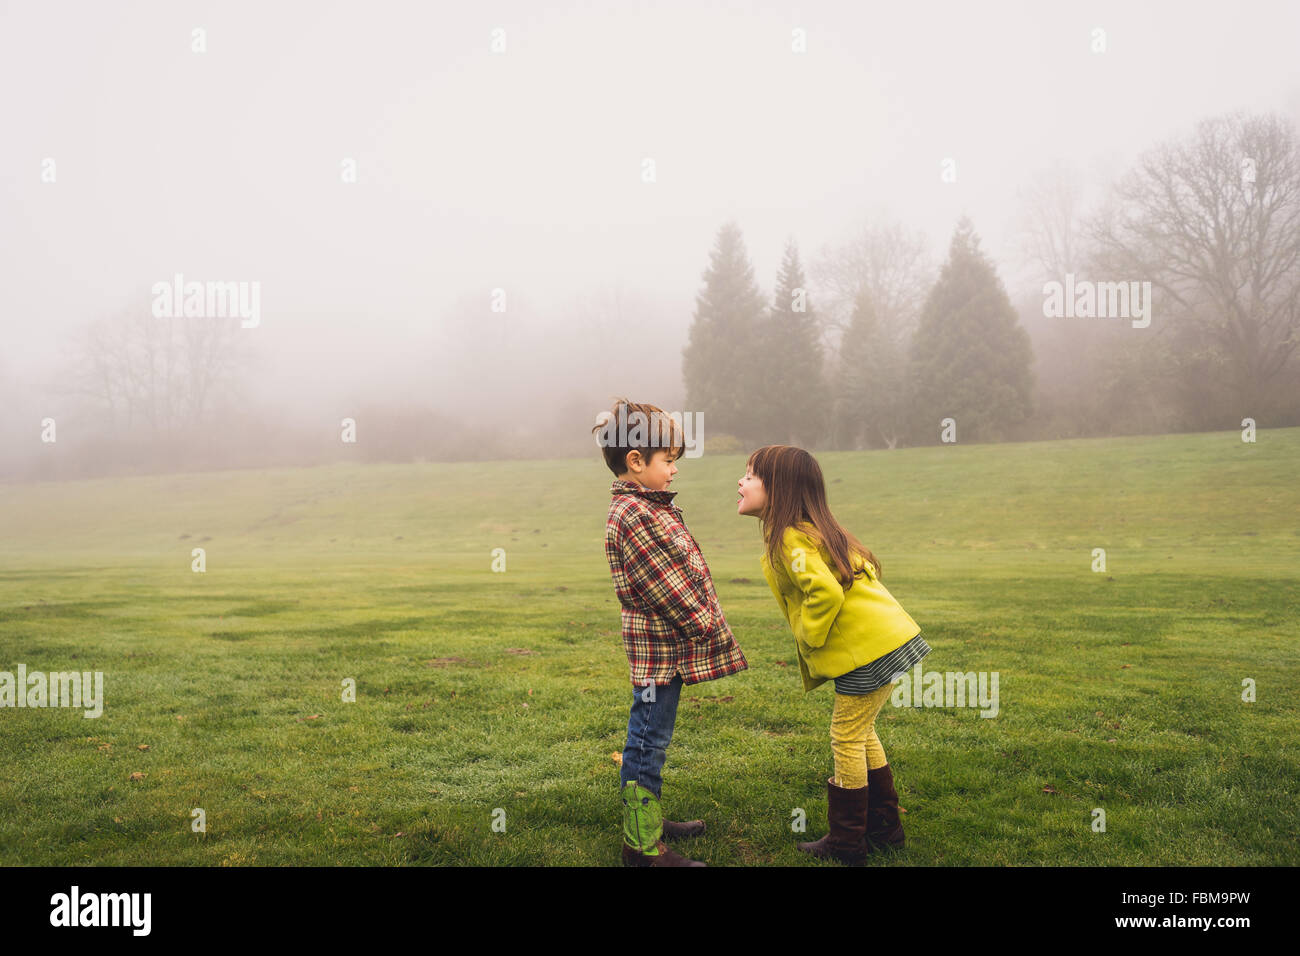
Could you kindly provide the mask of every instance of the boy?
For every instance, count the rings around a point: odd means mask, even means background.
[[[677,470],[674,461],[683,451],[678,426],[656,406],[617,400],[610,417],[595,427],[606,463],[614,474],[604,547],[621,606],[622,637],[630,668],[633,698],[620,775],[624,822],[623,863],[629,866],[705,866],[671,851],[662,840],[696,836],[706,829],[702,820],[679,823],[663,820],[659,802],[666,749],[671,739],[681,686],[730,675],[747,668],[747,663],[722,614],[708,568],[667,488]]]

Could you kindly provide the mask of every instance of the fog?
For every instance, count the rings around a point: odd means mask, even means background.
[[[1014,300],[1041,286],[1021,255],[1020,198],[1036,173],[1066,161],[1097,196],[1144,151],[1221,113],[1275,113],[1300,121],[1297,3],[701,3],[678,3],[7,3],[0,7],[0,168],[2,456],[12,477],[40,450],[40,421],[58,419],[61,439],[105,426],[69,388],[71,356],[89,323],[150,316],[154,284],[173,280],[259,283],[260,321],[232,333],[242,358],[207,406],[210,413],[328,433],[365,408],[420,406],[487,433],[498,423],[562,433],[580,455],[585,428],[616,394],[679,409],[685,400],[681,354],[717,232],[726,221],[739,225],[760,288],[769,299],[786,240],[795,239],[806,267],[871,222],[896,221],[922,234],[937,267],[959,218],[968,215]],[[806,52],[792,51],[792,30],[804,30]],[[950,158],[956,181],[940,176]]]

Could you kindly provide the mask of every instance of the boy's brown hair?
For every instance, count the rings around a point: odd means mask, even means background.
[[[601,413],[592,431],[597,437],[605,462],[616,478],[627,471],[626,457],[631,450],[638,450],[648,462],[656,451],[664,450],[677,459],[684,452],[684,440],[681,427],[670,415],[654,405],[643,403],[631,403],[625,398],[618,398],[610,411]]]

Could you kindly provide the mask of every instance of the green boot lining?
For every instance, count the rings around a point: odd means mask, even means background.
[[[629,781],[622,791],[624,838],[626,844],[644,855],[659,855],[658,844],[662,835],[662,812],[659,800],[652,792],[633,781]]]

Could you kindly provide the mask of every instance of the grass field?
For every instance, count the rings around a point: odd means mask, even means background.
[[[0,709],[0,864],[327,865],[617,865],[620,834],[615,755],[622,747],[631,692],[602,540],[610,479],[594,450],[591,460],[331,467],[0,486],[0,671],[103,671],[106,703],[98,720],[67,709]],[[1300,694],[1300,429],[1260,432],[1256,445],[1230,433],[820,454],[834,511],[883,561],[884,579],[934,647],[924,670],[999,672],[1000,712],[988,720],[972,708],[885,708],[877,724],[899,788],[909,849],[869,865],[1167,865],[1300,863]],[[679,848],[710,864],[820,866],[793,846],[825,833],[831,687],[802,693],[792,640],[758,568],[759,524],[734,512],[743,455],[681,461],[676,497],[709,562],[726,615],[751,664],[744,674],[685,688],[665,775],[664,808],[673,819],[705,818],[710,833]],[[796,807],[808,813],[808,836],[790,830]],[[206,548],[206,573],[191,571],[193,547]],[[492,548],[506,549],[506,572],[491,572]],[[1091,571],[1093,548],[1106,549],[1106,572]],[[192,832],[192,809],[205,811],[207,832]],[[356,702],[340,699],[344,679],[356,680]],[[1093,832],[1093,808],[1106,811],[1106,832]],[[1243,703],[1243,680],[1254,680],[1258,700]]]

